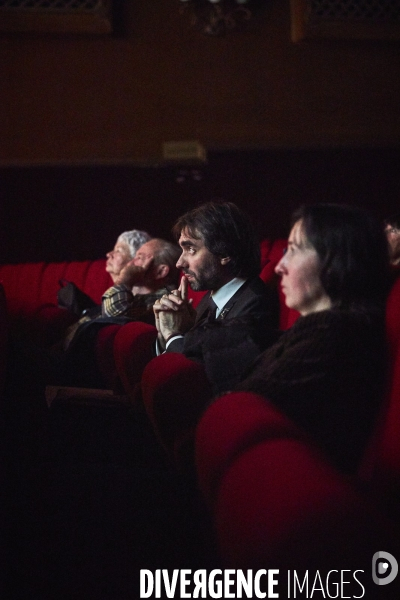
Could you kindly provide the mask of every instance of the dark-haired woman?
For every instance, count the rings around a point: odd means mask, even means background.
[[[275,269],[281,277],[281,284],[287,306],[300,312],[300,318],[276,343],[261,355],[236,389],[255,392],[265,396],[309,433],[336,465],[345,472],[355,472],[381,402],[385,357],[384,320],[384,302],[387,289],[387,244],[381,228],[367,212],[357,208],[340,205],[319,204],[303,207],[294,214],[287,251]]]

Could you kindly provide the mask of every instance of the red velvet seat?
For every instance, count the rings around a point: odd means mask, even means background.
[[[286,306],[285,299],[281,289],[279,276],[275,272],[275,268],[282,257],[283,253],[287,246],[287,240],[283,239],[278,239],[270,244],[268,255],[268,259],[260,274],[260,278],[266,283],[272,284],[277,286],[279,297],[279,308],[280,312],[279,319],[279,327],[281,331],[284,331],[292,326],[300,315],[299,315],[298,311],[291,309]]]
[[[262,397],[252,393],[242,393],[234,392],[225,395],[218,399],[204,414],[196,432],[197,444],[201,455],[198,464],[198,478],[200,486],[209,504],[214,505],[222,478],[225,470],[238,454],[266,439],[273,440],[290,436],[293,439],[305,439],[299,429]]]
[[[394,360],[400,345],[400,275],[395,281],[390,291],[386,304],[386,332],[391,360]]]
[[[370,569],[373,554],[381,548],[396,555],[398,549],[391,522],[359,492],[353,482],[338,473],[298,428],[265,399],[255,394],[241,392],[226,395],[220,398],[208,408],[197,427],[196,438],[196,460],[199,486],[210,507],[214,521],[221,555],[225,565],[231,568],[269,568],[305,570],[328,569]],[[387,598],[396,598],[395,594],[390,588]]]
[[[107,388],[112,390],[117,394],[123,394],[124,390],[117,371],[114,356],[114,345],[116,336],[123,325],[113,324],[100,329],[96,337],[95,350],[95,358],[98,368],[104,379]]]
[[[0,283],[0,398],[2,398],[4,389],[6,372],[7,358],[8,327],[8,323],[7,302],[3,286]]]
[[[63,337],[67,328],[77,320],[76,316],[57,306],[57,292],[59,288],[59,281],[63,279],[73,282],[97,303],[101,302],[102,294],[113,283],[109,274],[105,269],[105,259],[97,260],[75,261],[55,263],[27,263],[12,265],[0,265],[0,281],[3,285],[7,297],[8,311],[11,326],[17,335],[28,336],[31,343],[41,347],[53,345]],[[110,344],[105,343],[105,331],[96,348],[97,358],[107,370],[105,374],[106,379],[112,377],[109,371],[111,367],[112,349]]]
[[[212,404],[203,415],[196,430],[196,462],[199,486],[212,512],[222,558],[228,567],[254,569],[263,567],[300,570],[360,568],[370,573],[372,556],[381,549],[399,558],[400,520],[398,508],[400,497],[400,286],[397,281],[387,301],[386,321],[391,360],[389,361],[387,399],[382,408],[382,414],[359,474],[352,479],[344,477],[334,469],[306,435],[264,398],[255,394],[242,392],[225,395]],[[370,576],[366,580],[368,598],[400,598],[400,577],[385,588],[380,596]]]
[[[266,253],[264,248],[265,255],[264,259],[261,264],[262,265],[260,275],[261,279],[266,283],[272,280],[275,276],[274,270],[276,266],[282,257],[285,249],[287,246],[287,239],[278,239],[268,243],[268,250]]]
[[[29,314],[35,311],[40,306],[40,284],[43,271],[45,267],[45,263],[12,265],[2,265],[0,268],[0,280],[3,285],[6,294],[10,317]],[[56,298],[52,298],[53,303]]]
[[[398,278],[393,285],[388,297],[386,305],[386,335],[388,343],[388,367],[386,396],[371,444],[366,453],[365,459],[360,470],[360,477],[372,490],[376,498],[385,501],[391,498],[400,498],[400,278]]]
[[[102,294],[112,283],[111,277],[105,270],[105,259],[98,260],[76,261],[57,263],[26,263],[14,265],[0,265],[0,280],[3,284],[7,298],[11,318],[32,316],[44,305],[57,305],[57,293],[60,279],[66,279],[73,282],[96,302],[100,303]]]
[[[389,394],[387,411],[379,436],[377,449],[375,466],[372,477],[372,482],[381,489],[382,492],[387,493],[396,494],[398,501],[400,498],[400,347],[399,347],[395,358],[391,380],[388,392]]]
[[[194,429],[201,415],[212,396],[211,388],[208,382],[202,365],[193,361],[178,353],[171,353],[161,355],[153,359],[144,369],[141,382],[142,396],[145,408],[158,438],[170,457],[176,465],[183,469],[193,464],[192,446]]]
[[[124,390],[129,396],[134,404],[138,402],[138,388],[144,368],[154,356],[153,352],[153,348],[157,335],[157,331],[154,326],[140,322],[132,322],[122,326],[116,334],[113,347],[116,370],[118,374]]]

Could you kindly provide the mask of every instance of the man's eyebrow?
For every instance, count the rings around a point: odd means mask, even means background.
[[[197,245],[195,241],[191,240],[184,240],[180,241],[180,246],[183,247],[195,246]]]

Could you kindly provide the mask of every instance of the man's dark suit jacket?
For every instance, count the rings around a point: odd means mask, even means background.
[[[203,297],[196,310],[197,314],[195,323],[192,329],[187,332],[183,338],[179,338],[171,342],[168,347],[167,352],[181,352],[189,358],[203,363],[208,378],[215,393],[220,393],[231,389],[240,379],[241,375],[261,352],[276,340],[278,328],[278,300],[277,291],[267,287],[258,276],[246,281],[228,302],[222,310],[218,318],[213,322],[204,322],[204,318],[208,310],[210,291]]]

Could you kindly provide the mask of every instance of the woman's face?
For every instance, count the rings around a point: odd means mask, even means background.
[[[111,276],[114,282],[124,266],[132,259],[129,246],[125,243],[117,240],[113,250],[106,254],[107,260],[105,269]]]
[[[320,279],[320,260],[315,249],[307,240],[301,220],[295,223],[290,233],[287,251],[275,268],[275,272],[281,276],[281,285],[287,306],[300,312],[301,316],[331,308],[332,304],[330,299],[323,288]]]

